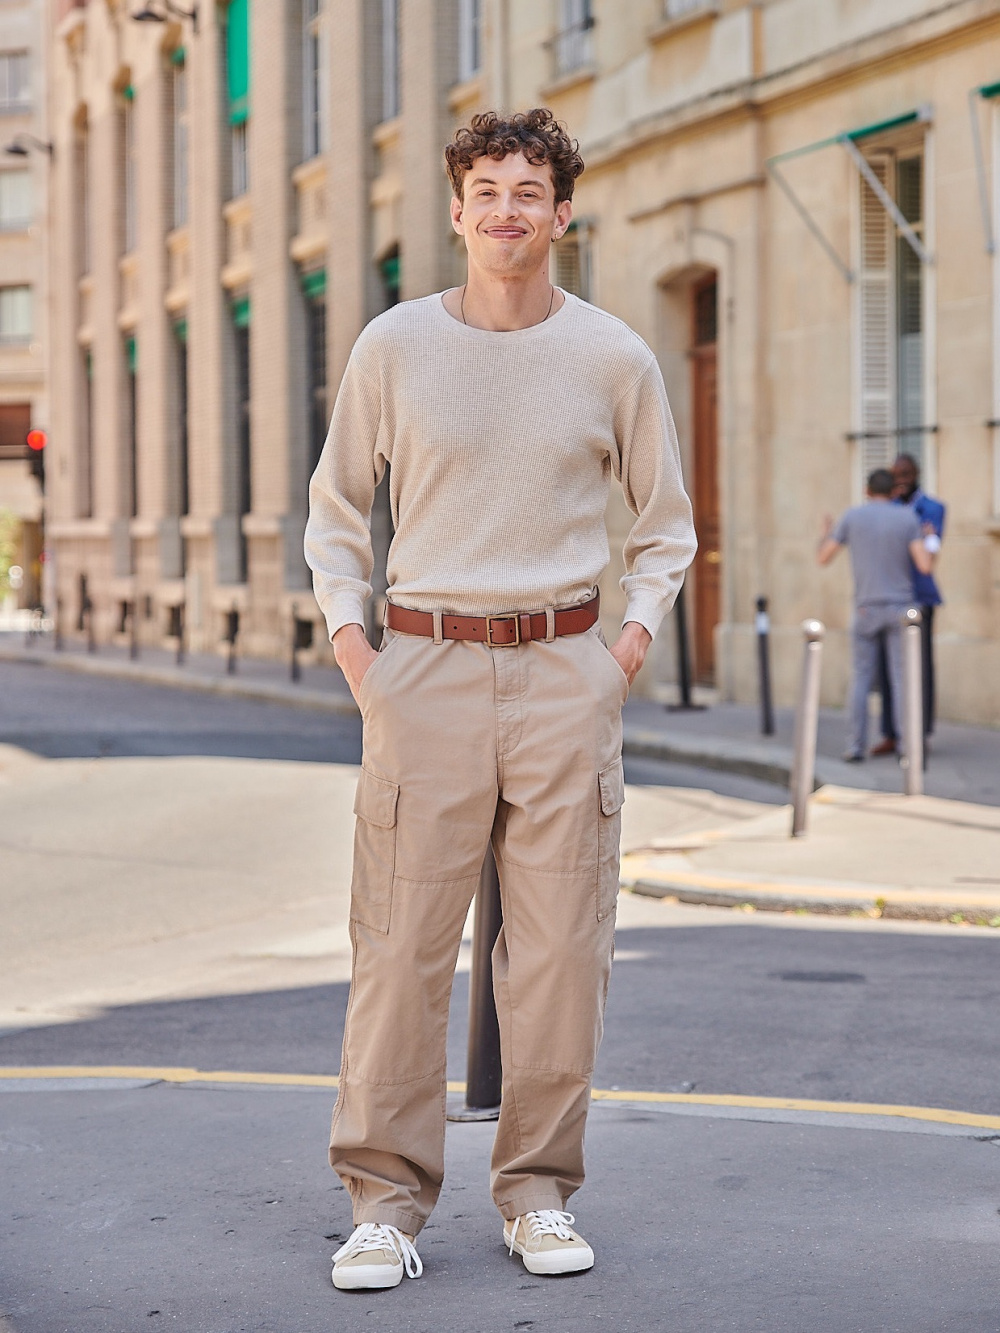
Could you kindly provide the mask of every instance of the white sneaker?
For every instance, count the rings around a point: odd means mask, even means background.
[[[571,1213],[555,1210],[536,1210],[519,1217],[504,1225],[504,1241],[511,1255],[516,1251],[521,1255],[526,1269],[533,1274],[552,1275],[588,1270],[594,1265],[594,1253],[589,1245],[571,1226],[575,1219]]]
[[[414,1244],[414,1237],[402,1232],[393,1225],[367,1223],[357,1226],[349,1239],[333,1256],[332,1282],[336,1288],[346,1290],[389,1288],[400,1284],[404,1270],[409,1278],[418,1278],[422,1272],[422,1264]]]

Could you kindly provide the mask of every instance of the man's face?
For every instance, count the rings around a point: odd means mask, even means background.
[[[570,222],[571,206],[567,200],[556,206],[550,164],[533,165],[519,152],[497,161],[487,156],[476,159],[464,178],[462,199],[452,198],[451,215],[454,228],[465,239],[470,265],[497,276],[520,276],[546,266],[553,236],[561,236]]]
[[[893,490],[893,496],[897,498],[908,499],[916,489],[919,481],[917,470],[912,462],[907,459],[897,459],[894,463],[892,469],[894,483]]]

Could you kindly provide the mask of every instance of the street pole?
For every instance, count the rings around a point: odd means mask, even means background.
[[[825,626],[819,620],[805,620],[802,626],[805,642],[799,700],[796,713],[790,786],[793,808],[792,837],[805,835],[808,803],[813,788],[815,777],[815,762],[823,639],[825,632]]]
[[[705,705],[693,704],[691,698],[691,675],[686,612],[685,589],[682,584],[675,602],[677,654],[677,670],[679,694],[679,703],[667,705],[667,711],[675,712],[686,711],[704,711]]]
[[[497,869],[493,853],[489,849],[485,859],[476,896],[475,906],[470,985],[466,1092],[464,1107],[448,1113],[448,1119],[454,1121],[487,1121],[499,1118],[502,1078],[499,1028],[493,990],[492,952],[502,925],[502,910]]]
[[[923,794],[923,699],[921,631],[922,613],[918,608],[909,608],[901,616],[901,641],[903,686],[901,715],[903,752],[901,763],[904,779],[904,794],[909,796]]]
[[[769,638],[770,624],[767,597],[757,597],[755,623],[758,651],[759,685],[761,716],[761,731],[763,735],[774,735],[774,724],[769,651]]]

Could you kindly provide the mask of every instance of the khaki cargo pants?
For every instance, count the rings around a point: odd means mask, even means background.
[[[359,697],[364,723],[363,769],[357,790],[351,921],[354,962],[329,1160],[353,1196],[354,1223],[383,1222],[416,1234],[428,1218],[440,1192],[444,1167],[446,1034],[450,993],[463,927],[491,837],[498,867],[504,923],[492,957],[502,1053],[502,1105],[492,1158],[492,1197],[505,1219],[536,1209],[562,1209],[584,1180],[584,1130],[612,960],[622,802],[621,711],[628,684],[596,627],[583,634],[492,650],[481,643],[435,640],[386,631],[381,653],[363,678]]]

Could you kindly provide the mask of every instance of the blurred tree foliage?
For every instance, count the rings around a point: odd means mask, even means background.
[[[11,566],[17,563],[19,550],[20,521],[15,513],[6,509],[0,509],[0,586],[6,588],[9,584],[9,571]]]

